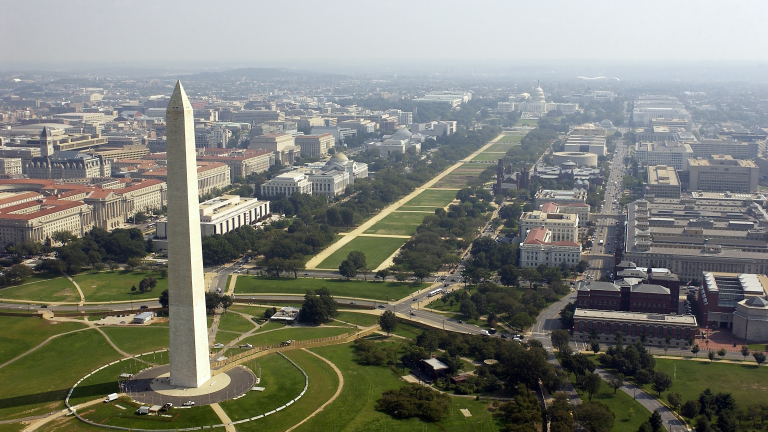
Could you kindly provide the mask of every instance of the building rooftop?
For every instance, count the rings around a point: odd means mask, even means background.
[[[678,177],[674,167],[663,165],[656,166],[648,166],[648,183],[651,185],[663,185],[678,186],[680,185]]]
[[[590,319],[601,320],[624,321],[643,321],[652,324],[661,324],[665,325],[669,324],[691,326],[696,326],[696,320],[695,316],[689,315],[673,315],[616,311],[596,310],[577,308],[574,314],[574,319]]]

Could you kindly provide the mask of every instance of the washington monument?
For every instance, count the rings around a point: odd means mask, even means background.
[[[208,354],[207,326],[199,212],[197,168],[195,150],[193,109],[181,85],[178,81],[166,111],[167,145],[168,221],[169,313],[170,338],[169,342],[171,386],[197,388],[211,378]]]

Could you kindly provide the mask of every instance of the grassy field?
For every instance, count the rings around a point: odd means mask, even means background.
[[[78,380],[98,367],[120,358],[119,354],[110,346],[101,334],[94,330],[88,330],[58,337],[42,348],[0,369],[0,382],[3,390],[0,399],[0,420],[38,415],[63,408],[63,401],[70,387]]]
[[[424,330],[421,328],[414,325],[410,325],[410,324],[398,321],[396,330],[392,333],[396,335],[415,340],[417,336],[421,334]]]
[[[100,404],[90,407],[84,416],[88,419],[97,423],[139,429],[165,429],[172,430],[191,427],[221,424],[221,421],[210,406],[202,406],[189,409],[172,410],[170,414],[177,416],[171,421],[153,416],[144,416],[135,414],[135,409],[139,404],[131,403],[130,399],[126,398],[109,404]],[[116,407],[117,403],[128,409],[122,410]]]
[[[284,431],[296,424],[332,397],[338,387],[339,382],[335,371],[325,362],[311,354],[300,350],[296,350],[285,353],[288,357],[301,367],[309,375],[309,382],[307,391],[301,399],[288,408],[256,421],[237,425],[238,431],[247,432],[273,432]],[[264,404],[259,396],[263,396],[274,390],[275,386],[270,384],[271,377],[267,375],[273,357],[277,355],[272,355],[259,360],[262,368],[262,385],[266,387],[265,393],[253,392],[248,396],[233,402],[245,401],[252,395],[258,395],[253,403]],[[236,414],[231,413],[231,402],[221,404],[232,420]],[[289,392],[287,388],[278,382],[276,388]],[[303,376],[294,368],[296,372],[302,377],[300,391],[303,386]],[[250,411],[255,411],[255,408],[245,407]],[[271,372],[272,377],[278,371]],[[285,359],[279,358],[285,363]]]
[[[104,428],[95,427],[84,423],[71,416],[66,416],[49,423],[37,430],[40,432],[90,432],[103,431]],[[154,422],[148,425],[145,419],[138,427],[176,427],[177,423],[158,423]],[[220,432],[224,432],[225,428],[210,428],[205,431]],[[1,427],[6,425],[0,425],[0,432],[5,432],[6,430]],[[198,411],[195,411],[194,415],[198,415]]]
[[[408,206],[431,206],[435,208],[443,208],[455,199],[457,191],[427,189],[409,201],[404,204]]]
[[[396,282],[381,282],[337,279],[287,278],[261,277],[251,276],[241,276],[237,278],[236,293],[275,293],[304,294],[309,290],[315,290],[322,287],[327,287],[334,296],[356,297],[380,300],[386,300],[388,295],[389,300],[396,300],[404,297],[416,290],[424,288],[429,284],[403,284]]]
[[[2,332],[0,332],[0,364],[4,363],[21,354],[31,349],[41,343],[49,337],[58,334],[79,329],[85,328],[86,324],[72,323],[68,322],[62,323],[52,322],[38,318],[16,317],[6,317],[0,317],[0,328],[2,328]]]
[[[345,379],[344,386],[337,400],[297,429],[296,432],[320,431],[429,431],[498,431],[498,426],[488,411],[485,403],[471,399],[459,398],[452,398],[450,416],[436,424],[425,422],[417,419],[397,420],[388,415],[375,410],[375,401],[380,398],[383,391],[400,387],[403,383],[396,374],[387,367],[361,366],[354,362],[351,345],[346,344],[311,349],[332,362],[341,370]],[[462,408],[470,409],[472,417],[466,418],[458,411]]]
[[[131,354],[139,354],[160,349],[167,348],[169,343],[169,332],[168,328],[160,327],[138,327],[103,327],[102,330],[112,341],[116,346],[122,350]]]
[[[228,309],[229,310],[236,311],[256,317],[263,317],[264,312],[268,308],[264,307],[254,306],[249,306],[241,304],[235,304]]]
[[[346,333],[352,333],[356,329],[345,327],[325,327],[311,328],[302,327],[298,328],[287,328],[279,330],[258,333],[241,341],[242,344],[251,343],[254,347],[268,345],[274,345],[289,340],[308,340],[335,336]]]
[[[298,396],[304,388],[305,380],[303,374],[285,358],[276,354],[272,354],[261,358],[256,361],[261,367],[261,381],[259,386],[265,388],[265,392],[250,392],[242,398],[225,402],[220,404],[231,420],[235,421],[256,416],[273,410],[283,405]],[[253,367],[253,373],[258,374],[258,367]]]
[[[392,212],[364,232],[368,234],[411,235],[415,234],[417,228],[425,217],[432,212],[428,213],[424,213],[420,212],[416,213],[406,212]]]
[[[515,126],[522,126],[524,125],[535,126],[538,124],[538,120],[532,119],[519,119],[516,124]]]
[[[66,277],[60,276],[51,278],[47,275],[34,275],[27,279],[23,284],[0,289],[0,294],[7,299],[56,302],[76,302],[81,299],[74,285]]]
[[[745,365],[711,362],[703,362],[687,360],[656,359],[656,370],[664,372],[676,380],[670,391],[682,393],[684,401],[691,399],[697,399],[699,394],[708,387],[714,392],[730,392],[740,406],[746,406],[762,401],[768,400],[768,368],[764,367],[757,368],[754,363]],[[654,394],[649,385],[645,389]],[[662,397],[666,398],[666,393],[662,393]]]
[[[163,290],[167,289],[167,278],[160,278],[159,274],[148,272],[106,271],[96,273],[92,272],[80,274],[72,278],[77,282],[84,294],[86,301],[90,302],[109,301],[123,301],[130,300],[131,287],[136,285],[137,289],[133,295],[133,300],[141,300],[145,299],[158,298]],[[157,284],[154,290],[150,292],[142,293],[138,292],[138,287],[141,280],[147,276],[151,276],[157,280]]]
[[[254,322],[238,314],[234,313],[226,313],[222,315],[219,324],[219,329],[243,333],[251,330],[255,327]]]
[[[485,151],[488,152],[505,152],[505,153],[509,150],[515,147],[520,144],[514,143],[498,143],[494,144]]]
[[[505,134],[495,143],[520,143],[522,138],[525,136],[523,135],[509,135]]]
[[[217,331],[215,339],[215,343],[221,343],[226,345],[227,344],[241,335],[240,333],[231,332],[227,331]]]
[[[479,154],[472,159],[474,161],[498,161],[499,158],[504,158],[505,154],[505,152],[492,153],[490,152],[484,152]]]
[[[368,327],[372,325],[377,324],[379,320],[379,316],[377,315],[359,313],[351,312],[340,312],[335,319],[357,325]]]
[[[383,262],[403,245],[407,239],[397,238],[367,237],[361,236],[355,238],[332,254],[318,265],[318,268],[329,269],[338,269],[341,262],[345,260],[349,252],[356,250],[363,251],[366,255],[366,262],[370,270],[374,269]]]
[[[614,425],[611,432],[635,432],[639,430],[640,425],[648,419],[651,414],[647,409],[629,395],[620,390],[614,394],[614,390],[608,386],[608,382],[602,381],[602,385],[598,394],[593,395],[592,400],[606,404],[615,416]],[[588,401],[587,394],[582,394],[582,401]],[[631,419],[629,413],[630,409],[634,411]]]

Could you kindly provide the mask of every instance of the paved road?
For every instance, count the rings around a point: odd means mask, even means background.
[[[650,394],[625,381],[625,385],[619,389],[632,397],[650,412],[649,414],[658,409],[662,417],[664,426],[668,431],[672,432],[673,428],[679,431],[685,429],[685,425],[675,417],[673,413]],[[594,371],[607,381],[615,377],[605,370],[599,367]]]
[[[549,354],[548,362],[554,365],[557,369],[562,369],[554,354],[553,347],[551,343],[550,334],[553,330],[563,328],[559,319],[559,312],[569,303],[576,300],[576,293],[572,292],[540,313],[533,328],[533,332],[532,337],[540,341]],[[568,381],[562,391],[567,394],[572,405],[577,405],[581,403],[581,399],[572,384]]]

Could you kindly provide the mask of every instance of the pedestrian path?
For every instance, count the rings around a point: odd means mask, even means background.
[[[85,302],[84,294],[83,293],[81,289],[75,280],[67,274],[62,272],[67,279],[75,286],[78,292],[80,297],[80,301],[78,304],[79,306],[83,306]]]
[[[292,427],[286,430],[286,432],[292,431],[319,413],[324,410],[326,406],[327,406],[336,400],[340,394],[344,386],[344,378],[341,372],[336,365],[327,359],[314,352],[308,350],[302,347],[302,350],[315,356],[327,363],[336,373],[339,381],[338,387],[334,395],[327,401],[316,410],[306,417],[300,422]]]
[[[214,403],[209,405],[210,406],[225,426],[225,432],[236,432],[235,428],[232,424],[231,420],[221,407],[220,407],[218,403]]]

